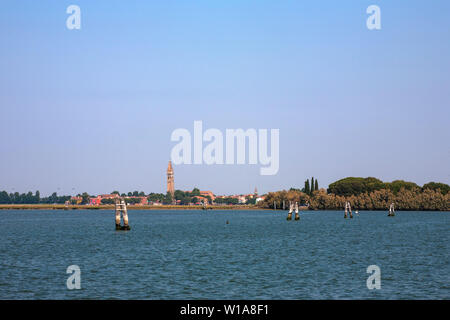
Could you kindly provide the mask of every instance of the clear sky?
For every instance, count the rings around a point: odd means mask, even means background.
[[[172,130],[186,128],[193,132],[193,120],[202,120],[204,128],[280,129],[280,167],[277,176],[263,176],[259,174],[260,165],[174,165],[176,189],[189,190],[195,187],[218,194],[249,193],[257,186],[260,193],[292,187],[302,187],[305,179],[314,176],[321,187],[346,176],[374,176],[386,181],[401,179],[422,184],[431,181],[450,182],[450,1],[337,1],[259,0],[81,1],[30,1],[2,0],[0,7],[0,190],[24,192],[39,190],[43,196],[57,190],[58,194],[125,192],[132,191],[165,192],[167,163],[174,143],[169,140]],[[81,7],[81,30],[68,30],[66,9],[71,3]],[[381,30],[368,30],[366,9],[371,3],[381,7]]]

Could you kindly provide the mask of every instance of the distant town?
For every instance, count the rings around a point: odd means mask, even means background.
[[[264,200],[264,196],[258,196],[256,189],[254,194],[230,195],[224,195],[218,196],[214,195],[212,191],[202,191],[195,187],[192,191],[187,191],[175,190],[173,194],[151,193],[147,195],[142,192],[137,192],[137,191],[121,194],[117,191],[115,191],[110,194],[105,194],[94,196],[83,194],[71,197],[69,201],[72,204],[83,205],[81,204],[91,205],[114,204],[116,198],[123,198],[128,205],[152,205],[156,206],[161,205],[202,205],[206,204],[211,205],[217,204],[224,205],[255,204],[260,201]]]
[[[0,204],[59,204],[82,205],[96,206],[114,204],[117,198],[122,198],[126,201],[127,205],[138,206],[188,205],[194,206],[215,205],[254,205],[265,199],[265,196],[259,196],[256,187],[253,193],[246,194],[226,195],[216,195],[211,191],[202,191],[197,188],[187,191],[175,190],[174,173],[171,161],[169,161],[167,172],[167,190],[166,194],[160,193],[152,193],[146,194],[142,191],[136,191],[125,193],[114,191],[108,194],[90,195],[86,192],[73,196],[58,196],[56,192],[49,196],[41,198],[39,190],[34,194],[30,192],[26,194],[12,193],[9,194],[5,191],[0,192]]]
[[[171,161],[169,161],[167,171],[167,190],[166,194],[160,193],[151,193],[147,195],[143,192],[135,191],[121,194],[119,191],[114,191],[110,194],[104,194],[95,196],[91,196],[86,193],[70,198],[69,203],[75,205],[81,205],[83,204],[97,206],[99,205],[114,204],[117,198],[123,198],[128,205],[137,205],[146,206],[151,205],[155,206],[170,205],[189,205],[193,206],[216,205],[254,205],[265,199],[265,196],[259,196],[256,187],[253,194],[225,195],[217,196],[211,191],[202,191],[195,187],[190,191],[175,190],[174,172]]]

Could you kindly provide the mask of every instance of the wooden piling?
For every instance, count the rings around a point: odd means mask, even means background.
[[[295,202],[295,220],[298,221],[300,219],[299,212],[298,204],[299,203]]]
[[[289,210],[287,218],[288,221],[292,220],[293,204],[291,201],[289,205]]]
[[[395,216],[395,212],[394,203],[391,203],[390,208],[389,206],[389,211],[388,216],[392,216],[391,217]]]
[[[350,202],[347,201],[345,204],[344,218],[347,218],[348,215],[348,213],[350,218],[353,218]]]
[[[124,199],[117,199],[115,202],[115,224],[116,230],[130,230],[129,222],[128,219],[126,203],[125,203]],[[123,219],[123,227],[121,224],[121,215]]]

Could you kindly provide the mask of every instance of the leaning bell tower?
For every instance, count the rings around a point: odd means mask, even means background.
[[[170,193],[174,198],[174,172],[172,166],[171,161],[169,161],[167,171],[167,192]]]

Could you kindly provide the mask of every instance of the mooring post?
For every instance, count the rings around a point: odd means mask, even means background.
[[[122,212],[124,224],[125,229],[128,230],[130,229],[128,222],[127,208],[124,200],[122,200],[122,206],[123,206],[122,210],[123,210]]]
[[[347,214],[348,206],[347,208],[348,202],[345,202],[345,207],[344,218],[347,218]]]
[[[388,216],[395,216],[394,202],[393,204],[392,202],[389,208],[389,211]]]
[[[353,218],[351,207],[351,205],[349,201],[348,204],[350,218]]]
[[[116,230],[120,230],[120,200],[116,199],[115,204],[115,222]]]
[[[130,230],[130,227],[128,222],[128,218],[126,204],[124,200],[122,199],[116,199],[115,204],[115,222],[116,230]],[[124,223],[122,227],[121,224],[121,215],[122,215]]]
[[[292,220],[293,204],[290,200],[289,206],[289,210],[287,218],[288,222],[290,220]]]
[[[299,214],[298,204],[299,203],[295,202],[295,220],[299,220],[300,219]]]

